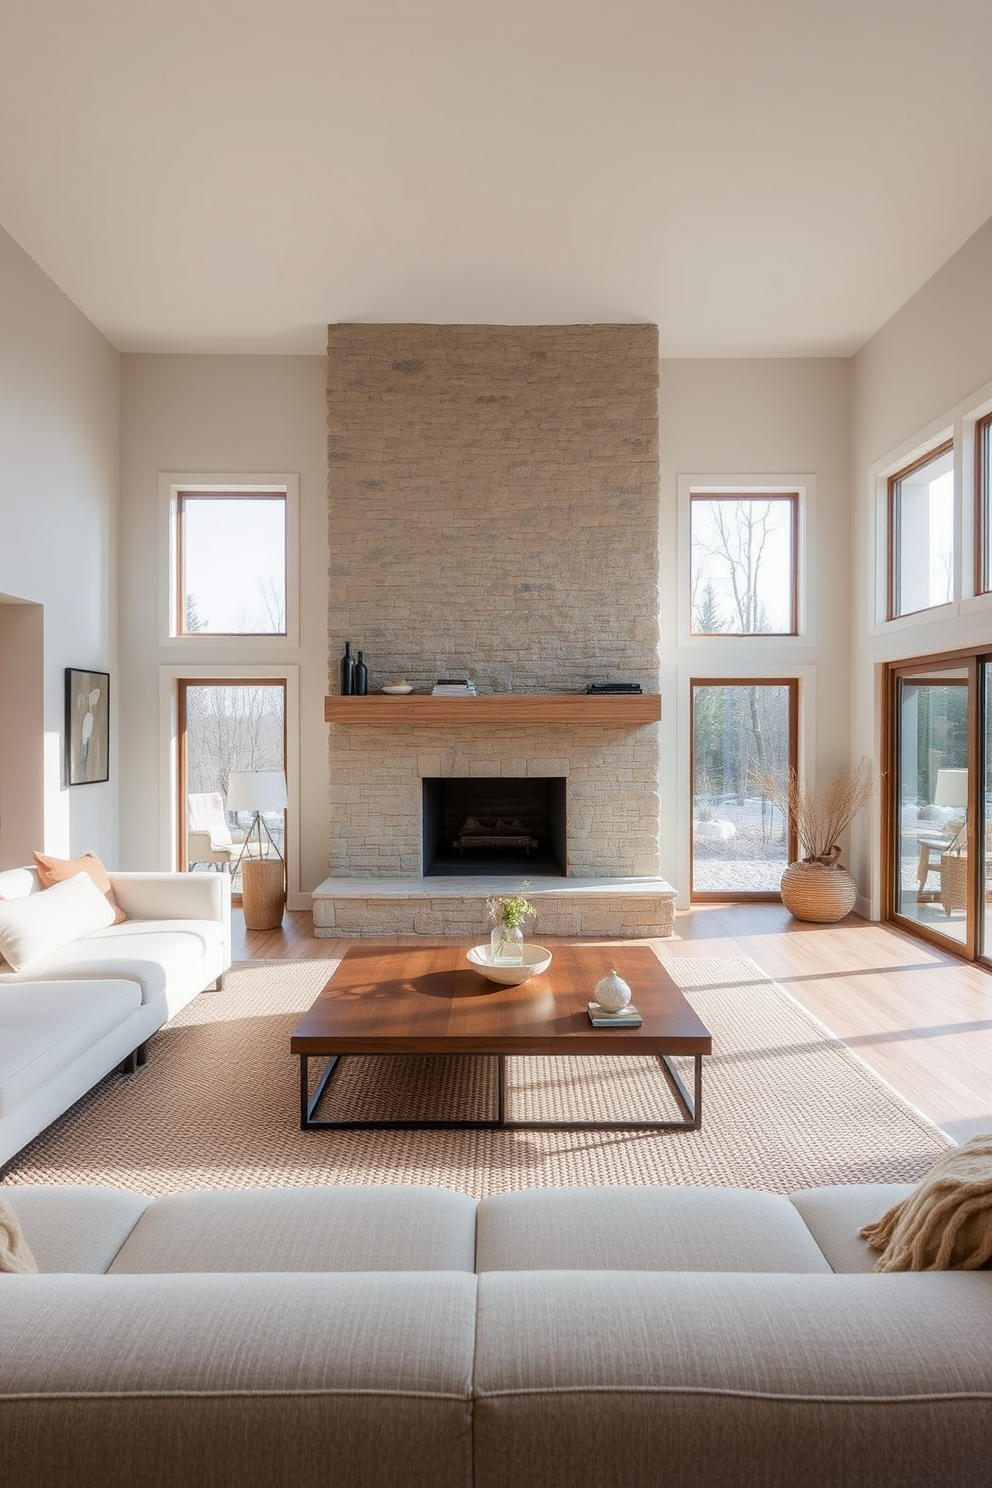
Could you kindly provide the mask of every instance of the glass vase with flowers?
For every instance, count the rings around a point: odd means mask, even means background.
[[[493,965],[519,965],[523,959],[523,929],[525,921],[536,916],[536,908],[525,898],[525,892],[529,887],[529,881],[525,880],[514,895],[492,895],[487,902],[490,918],[493,922],[490,940],[490,958]]]

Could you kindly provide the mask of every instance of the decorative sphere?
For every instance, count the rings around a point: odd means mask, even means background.
[[[595,986],[595,997],[601,1008],[609,1012],[618,1012],[630,1003],[632,995],[630,985],[612,968]]]

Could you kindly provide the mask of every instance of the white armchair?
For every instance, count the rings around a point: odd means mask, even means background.
[[[207,864],[229,872],[240,852],[243,839],[237,840],[233,837],[227,820],[221,793],[192,793],[188,795],[187,860],[190,870],[197,864]]]

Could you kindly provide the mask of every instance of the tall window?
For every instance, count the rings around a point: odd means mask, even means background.
[[[791,825],[761,789],[761,777],[766,774],[784,783],[797,761],[797,682],[793,680],[704,680],[692,682],[692,858],[691,895],[693,899],[777,898],[782,872],[796,854]]]
[[[690,497],[691,585],[691,633],[697,635],[795,635],[798,630],[797,580],[797,494],[771,495],[739,493],[730,494],[692,493]]]
[[[978,592],[987,592],[992,589],[992,426],[992,414],[979,421],[976,427],[976,465],[978,506],[980,529],[982,536],[980,547],[978,582]]]
[[[176,503],[176,587],[175,635],[180,636],[287,635],[287,593],[286,492],[213,492],[180,491]]]
[[[950,602],[953,596],[953,444],[949,442],[889,478],[889,619],[910,614]]]
[[[282,680],[262,681],[251,679],[180,679],[178,685],[179,711],[180,863],[191,871],[235,870],[251,820],[250,813],[239,811],[228,803],[228,786],[231,772],[285,771],[286,683]],[[285,856],[284,841],[285,812],[270,813],[264,821],[267,831]],[[240,874],[236,874],[232,887],[235,893],[240,891]]]

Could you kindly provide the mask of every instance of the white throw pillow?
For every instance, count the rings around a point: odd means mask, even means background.
[[[83,935],[113,925],[115,911],[87,873],[81,873],[40,892],[0,902],[0,952],[15,972],[27,970],[31,965]]]

